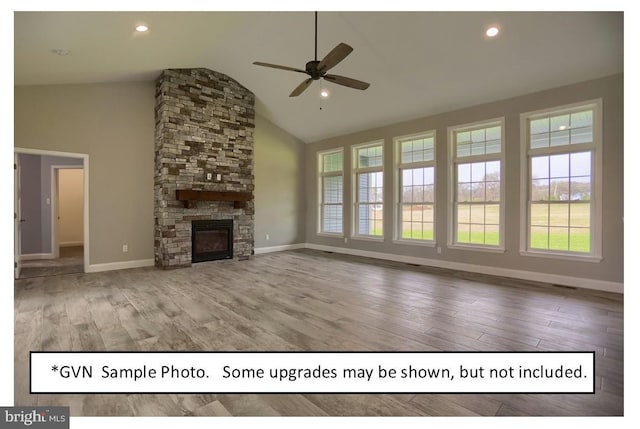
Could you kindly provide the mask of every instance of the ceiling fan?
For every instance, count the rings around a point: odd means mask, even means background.
[[[289,96],[294,97],[299,95],[310,86],[313,81],[322,78],[330,82],[355,89],[364,90],[368,88],[371,84],[358,80],[343,76],[331,74],[327,74],[328,71],[347,57],[354,49],[345,43],[340,43],[319,62],[317,58],[317,12],[315,12],[315,59],[306,63],[305,70],[303,70],[291,67],[261,62],[253,62],[253,64],[261,66],[297,72],[306,74],[310,77],[304,81],[293,90]]]

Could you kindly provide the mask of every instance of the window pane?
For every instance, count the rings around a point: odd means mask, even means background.
[[[536,134],[531,136],[530,143],[530,147],[533,149],[549,147],[549,133],[542,133],[540,134]]]
[[[531,160],[531,175],[532,179],[545,178],[549,177],[549,156],[542,156],[540,157],[533,157]]]
[[[565,227],[569,225],[569,204],[550,204],[549,211],[549,224],[554,227],[559,226]]]
[[[540,118],[542,119],[538,119],[530,121],[530,131],[531,135],[547,133],[550,131],[549,128],[549,118]]]
[[[473,183],[472,184],[472,201],[479,202],[487,201],[486,200],[485,185],[484,181],[479,183],[475,182]]]
[[[457,241],[460,243],[470,243],[470,225],[468,224],[459,224],[457,230]]]
[[[342,152],[333,152],[335,153],[323,154],[322,157],[322,172],[329,172],[342,171],[343,160],[343,156]]]
[[[590,110],[571,114],[571,128],[573,129],[583,127],[591,127],[593,124],[593,112]]]
[[[570,199],[574,201],[589,201],[591,196],[591,176],[585,176],[583,177],[578,177],[572,178],[570,185],[571,198]]]
[[[570,212],[570,227],[578,227],[589,228],[591,224],[591,216],[590,212],[591,208],[591,203],[572,203],[569,208]]]
[[[530,224],[533,226],[545,226],[545,227],[549,225],[549,204],[540,203],[530,204]]]
[[[475,163],[471,164],[471,180],[474,182],[482,181],[483,180],[485,176],[486,166],[484,162],[480,163]]]
[[[569,128],[571,124],[570,123],[570,115],[564,114],[565,115],[554,116],[550,118],[550,131],[552,132],[560,130],[565,130]]]
[[[470,227],[470,238],[469,242],[471,243],[478,244],[485,244],[484,227],[484,225],[479,225],[471,224]]]
[[[323,208],[323,212],[322,216],[323,218],[322,231],[329,233],[342,233],[342,205],[325,205]]]
[[[488,225],[486,226],[485,227],[485,244],[489,245],[493,245],[495,246],[499,245],[499,227],[496,225]]]
[[[499,140],[488,140],[486,143],[486,152],[487,154],[492,153],[499,153],[501,150],[501,141]]]
[[[550,178],[565,178],[569,177],[569,154],[563,154],[561,155],[556,155],[550,156]]]
[[[569,250],[577,252],[590,252],[590,228],[570,228],[569,245]]]
[[[458,204],[457,207],[457,220],[459,224],[465,223],[469,223],[470,221],[470,210],[471,206],[467,204]]]
[[[496,204],[489,204],[485,206],[485,225],[492,225],[499,226],[500,216],[500,206]]]
[[[531,201],[549,201],[549,183],[550,183],[548,179],[537,179],[532,181],[531,196]]]
[[[411,221],[413,222],[417,222],[421,223],[423,220],[423,206],[418,204],[412,206],[411,215]]]
[[[432,161],[434,158],[434,138],[430,136],[426,137],[419,137],[407,140],[400,141],[401,163],[407,163],[428,161]]]
[[[359,168],[374,167],[378,167],[383,165],[382,152],[382,145],[372,146],[373,147],[358,148],[356,151],[357,161],[357,165]]]
[[[548,227],[540,227],[532,226],[530,229],[530,248],[535,249],[549,249],[549,232]]]
[[[456,141],[457,145],[466,144],[470,143],[471,141],[471,134],[468,130],[464,132],[457,132],[456,135]]]
[[[461,144],[457,146],[457,156],[459,157],[463,157],[470,156],[471,154],[471,145],[468,143],[464,143],[466,144]]]
[[[571,144],[591,143],[593,140],[593,132],[591,127],[585,128],[571,129]]]
[[[570,132],[567,128],[567,130],[561,131],[555,131],[551,133],[550,140],[550,146],[554,147],[555,146],[559,146],[568,145],[569,143],[569,138]]]
[[[470,223],[475,224],[483,224],[485,223],[485,219],[484,212],[485,206],[483,205],[472,205],[470,208]]]
[[[462,184],[458,184],[458,201],[461,202],[470,202],[471,200],[471,188],[470,184],[466,183],[460,183]]]
[[[435,200],[435,189],[434,185],[426,185],[428,186],[424,186],[424,201],[426,202],[433,203]]]
[[[471,164],[459,164],[458,167],[458,181],[459,183],[464,182],[471,182]]]
[[[571,175],[572,177],[579,176],[591,176],[591,152],[579,152],[570,154],[570,161]]]
[[[549,250],[569,250],[569,229],[560,227],[549,227]]]
[[[405,186],[409,186],[413,185],[413,174],[411,169],[403,169],[402,172],[402,185]]]
[[[331,176],[323,178],[323,203],[342,203],[342,197],[343,193],[342,184],[343,179],[342,176]]]
[[[470,131],[455,132],[456,150],[457,157],[461,157],[481,155],[489,153],[499,153],[501,150],[501,126],[494,126],[487,128],[483,128]]]

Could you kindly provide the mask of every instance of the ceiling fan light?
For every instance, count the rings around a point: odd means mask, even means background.
[[[497,26],[490,26],[486,31],[485,33],[487,37],[492,38],[496,37],[499,34],[500,30]]]

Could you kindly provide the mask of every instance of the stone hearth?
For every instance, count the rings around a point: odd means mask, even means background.
[[[233,220],[233,254],[235,258],[243,259],[253,254],[254,244],[254,203],[253,198],[254,184],[253,165],[255,116],[254,109],[254,94],[226,75],[207,69],[165,69],[156,81],[156,115],[155,206],[155,259],[157,267],[168,268],[186,267],[191,265],[192,257],[191,224],[193,220]],[[232,193],[250,194],[250,199],[239,204],[232,201],[219,201],[201,200],[185,202],[177,199],[176,190],[201,191],[214,191],[202,194]]]

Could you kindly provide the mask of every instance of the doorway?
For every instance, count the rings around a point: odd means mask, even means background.
[[[16,271],[16,278],[29,278],[86,272],[89,263],[88,192],[88,155],[25,149],[16,149],[16,168],[17,172],[15,185],[16,199],[20,204],[15,207],[16,217],[15,245]]]

